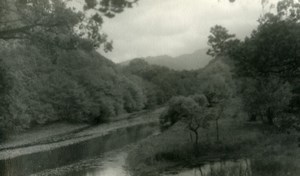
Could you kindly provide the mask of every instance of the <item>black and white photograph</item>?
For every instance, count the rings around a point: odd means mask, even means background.
[[[300,176],[300,0],[0,0],[0,176]]]

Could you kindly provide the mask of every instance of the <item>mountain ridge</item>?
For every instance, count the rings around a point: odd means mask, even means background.
[[[163,66],[176,70],[194,70],[202,68],[206,66],[213,58],[210,56],[206,54],[207,49],[205,48],[203,49],[199,49],[193,52],[188,54],[184,54],[174,57],[167,55],[151,56],[139,58],[136,58],[119,63],[121,65],[128,65],[132,60],[137,59],[142,59],[149,63],[150,64]]]

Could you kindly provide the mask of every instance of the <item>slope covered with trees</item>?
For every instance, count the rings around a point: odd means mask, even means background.
[[[41,53],[37,48],[30,46],[14,46],[16,47],[2,48],[1,53],[2,57],[1,61],[4,68],[1,73],[3,82],[2,94],[1,123],[1,127],[7,129],[17,128],[22,129],[31,127],[35,125],[64,120],[76,122],[88,122],[99,123],[109,119],[107,118],[121,113],[130,112],[143,109],[145,105],[146,100],[141,89],[133,78],[123,76],[114,64],[102,56],[95,52],[87,52],[79,49],[60,52],[57,58],[57,63],[53,65],[50,59]]]
[[[100,29],[103,22],[103,17],[111,17],[128,7],[132,7],[135,1],[110,1],[85,1],[83,10],[74,9],[67,4],[59,0],[25,1],[19,0],[10,2],[3,0],[0,10],[1,14],[0,35],[1,53],[1,67],[0,71],[1,85],[0,130],[18,131],[30,128],[35,126],[64,120],[74,122],[87,122],[98,123],[103,122],[120,113],[131,112],[164,104],[173,96],[194,94],[198,89],[198,71],[176,71],[160,66],[150,65],[139,60],[134,61],[124,68],[120,68],[96,52],[95,49],[100,47],[106,51],[112,50],[112,46],[107,37]]]
[[[259,21],[259,25],[257,29],[253,31],[251,36],[244,39],[243,41],[237,42],[234,45],[228,46],[228,54],[234,62],[235,68],[234,70],[239,79],[241,94],[245,101],[245,109],[254,120],[259,117],[264,121],[272,125],[277,125],[282,128],[292,127],[293,128],[299,128],[300,116],[299,92],[300,64],[299,53],[300,29],[300,25],[299,21],[300,17],[300,3],[288,0],[278,1],[276,13],[266,13]]]
[[[299,55],[300,5],[298,1],[288,0],[280,0],[275,8],[276,12],[264,14],[259,20],[259,27],[243,40],[239,40],[225,28],[219,25],[212,27],[208,42],[211,47],[207,52],[215,58],[205,68],[197,71],[197,79],[198,95],[188,96],[178,96],[170,100],[165,111],[161,116],[161,126],[164,132],[143,142],[129,154],[127,161],[130,169],[136,175],[146,175],[152,173],[160,174],[171,168],[183,166],[183,174],[190,173],[197,173],[202,174],[201,167],[205,162],[214,163],[215,160],[219,161],[244,158],[251,158],[251,174],[265,176],[281,176],[286,174],[294,176],[298,176],[300,172],[299,137],[300,121],[299,106],[299,83],[300,59]],[[215,170],[211,169],[209,175],[243,175],[241,167],[237,167],[236,172],[231,168],[223,167]],[[195,169],[188,170],[186,166],[190,166]],[[261,3],[268,4],[267,0]]]
[[[67,2],[60,0],[16,0],[12,1],[0,0],[0,51],[1,57],[0,80],[0,96],[1,100],[0,109],[0,138],[4,131],[18,131],[30,128],[35,126],[63,120],[74,122],[85,122],[100,123],[117,114],[144,109],[146,100],[135,78],[123,75],[115,64],[98,54],[94,49],[101,48],[105,51],[111,51],[112,43],[108,40],[106,35],[101,29],[104,18],[108,19],[128,8],[132,7],[136,1],[120,0],[122,1],[106,0],[101,1],[89,0],[80,2],[78,6],[72,6],[76,1]]]

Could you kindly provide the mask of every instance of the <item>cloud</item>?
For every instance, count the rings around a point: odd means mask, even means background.
[[[216,24],[224,25],[231,33],[235,33],[238,37],[242,38],[250,34],[253,29],[257,26],[257,20],[262,11],[261,0],[240,0],[230,4],[227,0],[140,0],[138,5],[132,9],[128,9],[114,18],[105,20],[103,29],[114,42],[114,48],[113,52],[104,55],[116,62],[118,62],[137,57],[152,56],[166,54],[173,56],[191,52],[198,49],[206,47],[207,39],[210,28]]]

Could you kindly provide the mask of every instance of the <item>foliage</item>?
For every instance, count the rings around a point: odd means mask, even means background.
[[[153,97],[152,104],[157,104],[159,105],[167,102],[171,97],[181,95],[185,96],[197,93],[200,83],[197,77],[199,71],[176,71],[162,66],[152,65],[149,64],[145,61],[141,59],[134,59],[128,65],[123,68],[126,73],[140,77],[145,83],[151,87],[146,88],[145,92],[149,98],[149,96]]]
[[[299,114],[299,110],[295,107],[299,106],[299,93],[297,92],[300,72],[299,48],[300,42],[299,33],[300,25],[299,20],[300,4],[291,0],[280,0],[277,5],[276,13],[267,13],[259,19],[259,25],[257,29],[253,31],[250,37],[244,38],[246,39],[233,47],[228,54],[235,62],[234,70],[236,75],[242,83],[238,85],[242,89],[241,93],[244,100],[245,109],[254,120],[257,115],[267,120],[269,124],[274,124],[275,118],[282,118],[276,122],[284,122],[284,119],[289,119]],[[281,127],[286,125],[282,124]]]
[[[224,58],[218,58],[215,62],[207,66],[205,69],[202,73],[198,75],[198,78],[201,83],[199,87],[200,91],[207,97],[209,104],[209,106],[214,107],[217,109],[224,108],[231,100],[236,94],[236,90],[235,83],[232,77],[231,69],[230,69],[229,65],[224,63]]]
[[[209,103],[206,96],[202,94],[196,94],[189,97],[191,98],[199,105],[197,106],[204,107],[209,106]]]
[[[224,55],[228,49],[240,41],[236,40],[234,40],[232,39],[236,36],[233,34],[229,34],[227,29],[222,26],[218,25],[216,25],[210,29],[211,36],[210,34],[208,37],[208,45],[212,48],[208,49],[207,54],[212,56],[214,57]]]
[[[298,51],[297,53],[297,48],[299,44],[299,28],[300,28],[299,24],[292,21],[284,21],[272,18],[271,20],[264,23],[261,23],[257,30],[252,33],[251,38],[246,38],[244,42],[240,45],[232,55],[236,62],[236,68],[238,73],[242,76],[252,77],[256,76],[266,77],[270,75],[275,75],[281,77],[285,79],[289,79],[296,78],[299,74],[299,69],[300,65]]]
[[[199,106],[193,99],[188,97],[178,96],[179,97],[174,97],[169,101],[169,105],[166,111],[160,118],[160,122],[163,129],[167,128],[173,125],[177,122],[181,120],[196,116],[199,111]]]
[[[260,24],[257,29],[253,31],[251,37],[247,38],[237,46],[231,56],[236,61],[236,70],[239,75],[246,77],[260,77],[277,76],[286,80],[291,80],[299,77],[299,69],[300,65],[298,48],[300,43],[299,34],[300,23],[299,22],[300,4],[290,0],[280,0],[277,5],[277,11],[275,14],[271,13],[267,13],[259,19]]]
[[[6,0],[1,0],[0,13],[0,39],[8,40],[15,39],[36,43],[45,49],[50,53],[52,53],[58,49],[61,48],[67,49],[82,48],[89,45],[90,48],[103,46],[104,51],[110,51],[112,48],[112,42],[107,40],[107,35],[100,30],[103,23],[103,16],[112,17],[121,12],[126,8],[131,7],[137,1],[123,0],[103,0],[99,1],[93,0],[85,0],[83,10],[79,10],[82,8],[75,8],[73,4],[77,4],[77,7],[83,5],[73,0],[68,1],[58,0],[35,0],[31,1],[23,0],[10,1]]]
[[[179,97],[174,97],[169,101],[168,108],[164,111],[160,117],[160,122],[162,129],[166,129],[173,125],[177,122],[184,119],[187,119],[194,116],[198,113],[199,109],[199,105],[191,98],[189,97],[177,96]]]
[[[196,156],[199,152],[199,132],[198,132],[200,128],[206,128],[209,126],[208,121],[210,117],[207,98],[203,95],[195,95],[190,97],[185,97],[181,96],[175,97],[170,100],[168,108],[161,114],[160,119],[160,124],[162,129],[164,130],[172,126],[177,122],[182,122],[190,132],[190,138],[194,145],[194,149]]]
[[[291,97],[292,99],[291,87],[289,83],[283,83],[277,78],[268,78],[270,79],[250,80],[248,79],[244,81],[244,88],[241,88],[243,98],[248,101],[244,101],[244,109],[250,114],[261,117],[262,120],[271,124],[273,124],[273,119],[278,118],[287,111],[290,103]]]
[[[209,110],[210,118],[218,119],[224,114],[223,110],[227,108],[235,91],[235,86],[232,77],[231,71],[229,66],[223,62],[224,59],[220,57],[213,61],[206,67],[204,69],[192,71],[175,71],[162,66],[150,65],[145,61],[141,59],[136,59],[130,62],[129,65],[123,68],[125,72],[135,75],[155,86],[151,89],[144,92],[152,92],[153,97],[157,97],[157,104],[162,104],[170,99],[168,104],[169,108],[163,114],[161,117],[161,124],[163,129],[167,128],[181,119],[190,110],[181,108],[186,107],[180,104],[189,104],[189,106],[194,107],[191,102],[197,103],[199,107],[206,106],[213,107]],[[232,111],[236,111],[238,110],[231,107]],[[193,123],[199,121],[193,121],[193,118],[188,119],[194,122]],[[231,112],[232,116],[237,112]],[[193,117],[191,114],[185,116]],[[191,96],[187,98],[182,96]],[[200,107],[199,111],[201,111]]]
[[[42,124],[64,120],[75,122],[85,122],[100,123],[115,115],[126,111],[131,112],[144,108],[146,101],[141,89],[131,77],[125,77],[116,69],[115,65],[96,53],[94,49],[101,47],[106,51],[112,50],[112,42],[107,40],[107,35],[102,32],[103,17],[112,17],[126,9],[132,7],[136,1],[124,0],[85,0],[82,4],[76,1],[50,0],[18,0],[14,1],[0,0],[0,43],[1,47],[0,90],[0,129],[21,130]]]
[[[83,50],[60,51],[57,60],[57,64],[53,65],[51,62],[40,50],[33,46],[14,45],[3,48],[0,52],[3,59],[3,65],[6,68],[1,75],[7,75],[4,80],[9,89],[5,89],[4,101],[1,101],[1,109],[6,110],[1,112],[1,124],[3,129],[21,130],[46,123],[64,120],[74,122],[85,122],[98,123],[109,120],[112,117],[120,113],[136,111],[143,109],[147,100],[138,84],[133,77],[125,76],[116,68],[114,64],[95,52],[87,52]]]

